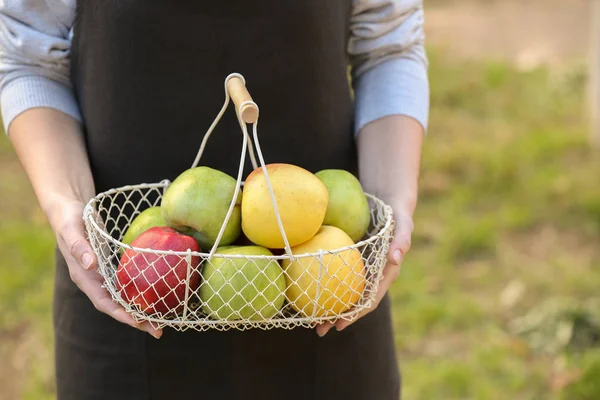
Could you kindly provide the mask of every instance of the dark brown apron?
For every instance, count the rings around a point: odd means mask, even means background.
[[[315,172],[324,168],[342,168],[357,174],[357,157],[353,133],[353,104],[347,78],[346,48],[351,1],[295,0],[231,0],[217,1],[151,0],[79,0],[72,52],[72,74],[74,87],[83,114],[86,139],[97,192],[124,185],[172,179],[191,166],[203,136],[224,103],[223,81],[230,72],[240,72],[246,79],[249,91],[260,108],[259,139],[266,163],[283,162],[297,164]],[[335,400],[398,400],[400,384],[387,296],[377,310],[340,333],[333,330],[322,339],[312,329],[206,332],[165,330],[160,341],[96,311],[85,295],[71,282],[64,260],[57,251],[56,286],[54,312],[58,400],[238,399]],[[242,138],[233,108],[228,109],[211,137],[201,162],[237,177]],[[252,169],[248,160],[246,174]]]

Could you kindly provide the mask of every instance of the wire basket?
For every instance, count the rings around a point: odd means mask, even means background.
[[[306,250],[303,244],[290,245],[257,137],[258,107],[247,92],[243,76],[234,72],[225,79],[225,103],[205,135],[192,168],[198,166],[207,141],[232,99],[243,135],[243,142],[236,185],[218,234],[209,249],[197,247],[193,235],[176,230],[169,227],[154,227],[160,240],[152,241],[152,235],[146,235],[146,242],[123,243],[124,236],[133,221],[140,213],[153,207],[160,207],[165,194],[172,183],[168,180],[120,187],[98,194],[86,205],[83,217],[91,245],[98,258],[98,271],[104,279],[104,285],[114,300],[138,321],[148,321],[156,328],[169,327],[181,331],[191,328],[200,331],[211,329],[225,330],[229,329],[313,327],[322,322],[354,318],[374,301],[392,237],[394,222],[391,207],[376,197],[365,192],[370,210],[369,228],[363,238],[335,248],[324,246]],[[236,207],[236,200],[244,193],[243,169],[248,151],[255,171],[258,166],[246,124],[253,124],[253,138],[277,223],[284,245],[277,248],[267,248],[248,241],[241,253],[229,252],[221,242]],[[310,240],[315,240],[340,233],[336,227],[321,226]]]

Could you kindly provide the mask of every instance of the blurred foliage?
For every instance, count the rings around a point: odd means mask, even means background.
[[[402,274],[391,290],[399,361],[403,372],[404,398],[433,400],[498,399],[525,400],[600,400],[600,351],[597,340],[597,306],[590,306],[600,287],[600,158],[588,145],[582,111],[585,70],[576,64],[566,72],[539,68],[522,72],[508,64],[492,61],[456,61],[451,54],[438,53],[430,48],[431,108],[430,127],[424,149],[420,200],[416,215],[412,248],[403,265]],[[8,361],[0,365],[0,398],[13,394],[25,399],[53,399],[51,308],[53,268],[53,237],[7,139],[0,140],[0,296],[0,357]]]
[[[588,145],[583,111],[585,70],[580,64],[561,71],[541,68],[525,71],[498,61],[455,61],[450,53],[438,53],[430,48],[431,121],[424,152],[419,206],[415,216],[416,226],[412,249],[405,261],[401,276],[393,288],[397,343],[404,376],[405,399],[562,399],[567,392],[574,399],[600,398],[573,394],[590,392],[599,379],[592,356],[598,344],[595,340],[582,340],[597,335],[593,317],[598,310],[584,306],[598,296],[600,281],[600,185],[600,158]],[[569,347],[551,343],[562,334]],[[558,304],[553,315],[547,304]],[[541,351],[544,346],[554,347],[554,352]]]
[[[600,350],[596,349],[586,352],[584,356],[576,361],[580,366],[579,371],[580,371],[573,383],[567,386],[560,396],[560,400],[594,400],[600,398]]]
[[[570,298],[552,298],[534,307],[524,316],[513,320],[510,328],[515,334],[524,336],[532,349],[553,354],[558,354],[566,350],[584,350],[600,345],[600,298],[593,298],[587,301],[578,302]]]

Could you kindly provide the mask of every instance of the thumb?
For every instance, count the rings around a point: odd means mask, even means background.
[[[73,258],[79,263],[81,267],[87,270],[92,268],[96,265],[97,261],[92,249],[85,235],[83,220],[69,224],[61,233],[61,237]]]
[[[399,215],[396,219],[396,224],[394,233],[394,237],[390,245],[388,260],[391,263],[398,265],[401,263],[404,256],[409,250],[411,246],[411,237],[414,229],[414,225],[411,217],[407,215]]]

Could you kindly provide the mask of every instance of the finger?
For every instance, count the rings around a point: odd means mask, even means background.
[[[394,246],[399,249],[402,253],[403,255],[405,254],[410,250],[411,246],[411,234],[409,233],[403,232],[398,235],[396,240],[394,242]]]
[[[97,301],[93,301],[98,310],[105,313],[118,321],[150,334],[157,339],[162,335],[162,330],[158,330],[152,327],[150,323],[146,321],[140,322],[135,321],[132,316],[119,305],[112,300],[100,285],[91,285],[91,290],[90,297],[94,298],[97,296],[102,296]]]
[[[351,320],[341,319],[335,322],[335,327],[337,331],[341,331],[357,321],[377,308],[379,304],[380,300],[376,298],[369,308],[363,309],[356,317]]]
[[[97,310],[106,314],[121,322],[148,333],[158,339],[162,334],[162,330],[158,330],[154,328],[147,321],[140,323],[135,321],[131,315],[124,310],[121,306],[114,302],[107,292],[102,286],[102,283],[88,276],[82,278],[77,276],[80,289],[88,296]],[[87,275],[82,271],[80,269],[80,273]]]
[[[322,337],[335,325],[331,322],[327,321],[317,326],[316,330],[318,335],[321,337]]]
[[[108,314],[118,321],[124,323],[142,331],[146,332],[157,339],[159,339],[162,335],[162,329],[156,329],[147,321],[138,322],[126,311],[111,300],[114,305],[112,311]]]
[[[399,273],[400,267],[405,255],[410,247],[410,239],[403,237],[397,237],[390,245],[387,256],[387,261],[388,261],[384,270],[384,274],[386,274],[386,269],[394,272],[394,271]],[[393,281],[399,276],[395,275],[397,276],[393,276]]]
[[[412,218],[408,215],[404,214],[400,214],[396,220],[395,233],[400,234],[404,234],[411,235],[414,230],[414,222]]]
[[[338,332],[350,325],[374,310],[378,307],[385,294],[391,286],[392,283],[397,279],[398,275],[399,267],[394,264],[387,263],[383,272],[383,277],[379,284],[376,296],[371,306],[359,312],[356,318],[349,320],[341,319],[335,322],[337,323],[325,322],[317,327],[317,333],[322,337],[330,331],[334,326]]]
[[[387,257],[387,262],[396,265],[400,265],[403,259],[404,253],[401,247],[398,243],[400,243],[396,240],[391,243],[390,242],[390,246]]]
[[[389,264],[385,267],[389,270],[384,274],[383,278],[380,282],[375,299],[369,308],[364,309],[358,314],[356,318],[352,320],[348,320],[342,319],[337,321],[335,325],[337,331],[341,331],[358,320],[376,309],[379,305],[384,296],[397,276],[396,272],[394,270],[399,269],[394,265]],[[390,266],[394,267],[390,270],[389,268]]]
[[[411,236],[414,229],[414,225],[411,217],[401,215],[398,217],[394,234],[394,238],[390,244],[387,258],[389,263],[400,265],[406,253],[410,250],[411,244]]]
[[[87,270],[95,267],[97,263],[96,257],[84,233],[84,229],[83,222],[79,223],[72,223],[67,225],[61,229],[60,237],[68,250],[70,255],[74,258],[81,267]]]

